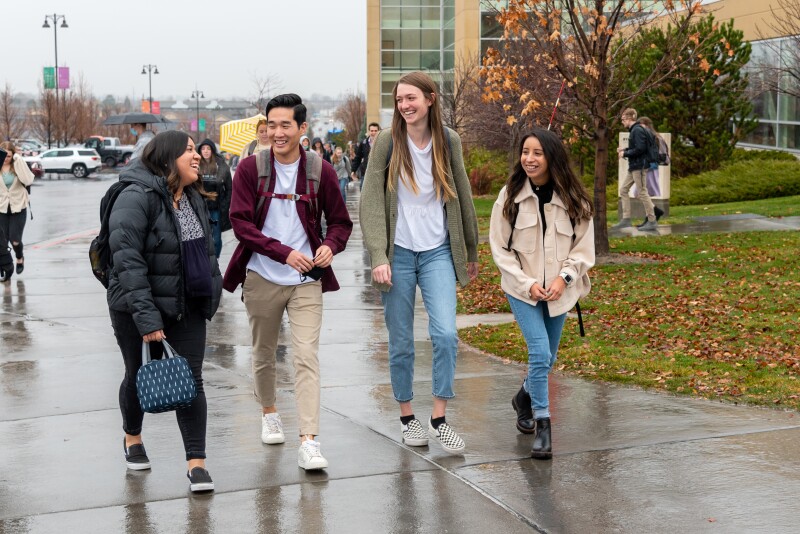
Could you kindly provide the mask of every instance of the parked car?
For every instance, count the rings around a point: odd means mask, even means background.
[[[84,147],[93,149],[97,151],[106,167],[112,168],[119,164],[126,164],[129,162],[134,149],[134,145],[123,145],[117,137],[111,137],[92,136],[84,141]]]
[[[30,158],[24,158],[29,168],[33,174],[35,178],[40,178],[44,175],[44,171],[41,165],[40,159],[34,160]]]
[[[27,158],[25,159],[39,163],[45,173],[70,173],[79,178],[85,177],[92,173],[98,171],[102,164],[100,156],[95,150],[83,148],[56,148],[44,152],[37,158]]]

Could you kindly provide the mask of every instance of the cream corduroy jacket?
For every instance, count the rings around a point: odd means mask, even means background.
[[[18,213],[27,208],[29,203],[29,198],[26,186],[31,185],[35,177],[28,167],[26,162],[18,154],[14,154],[12,166],[17,176],[10,187],[6,187],[4,180],[0,179],[0,213],[7,213],[10,205],[11,213]]]

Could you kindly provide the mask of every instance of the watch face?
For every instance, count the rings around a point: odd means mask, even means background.
[[[569,284],[571,283],[573,279],[571,275],[567,274],[563,277],[566,283]]]

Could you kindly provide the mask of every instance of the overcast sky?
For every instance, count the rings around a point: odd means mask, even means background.
[[[95,95],[102,99],[108,94],[138,99],[148,97],[148,76],[141,74],[143,64],[156,64],[160,73],[152,78],[154,99],[182,98],[188,100],[196,85],[209,98],[250,97],[255,94],[253,78],[275,75],[282,81],[283,92],[295,92],[305,97],[315,93],[335,96],[348,90],[366,90],[366,2],[362,0],[131,0],[4,0],[0,48],[4,51],[0,73],[0,83],[10,82],[16,92],[36,93],[43,67],[54,64],[54,30],[41,28],[46,14],[66,15],[67,29],[58,28],[58,65],[70,67],[73,83],[81,72]]]

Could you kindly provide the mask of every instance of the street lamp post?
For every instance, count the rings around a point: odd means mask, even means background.
[[[197,88],[197,85],[195,89],[192,93],[191,98],[196,99],[196,122],[197,142],[201,141],[200,140],[200,133],[199,110],[199,98],[205,98],[203,92]]]
[[[152,93],[152,74],[160,74],[156,65],[146,64],[148,65],[144,65],[141,74],[148,74],[149,82],[149,112],[153,114],[152,106],[153,102]]]
[[[68,26],[66,22],[65,15],[59,15],[54,13],[53,15],[45,15],[44,23],[42,27],[46,29],[50,29],[49,21],[53,21],[55,50],[55,80],[56,84],[55,88],[56,100],[56,111],[57,113],[58,99],[58,55],[57,36],[58,22],[61,21],[61,27],[66,29]],[[48,126],[48,148],[51,148],[50,128]],[[65,123],[63,127],[66,127],[66,106],[64,106]]]

